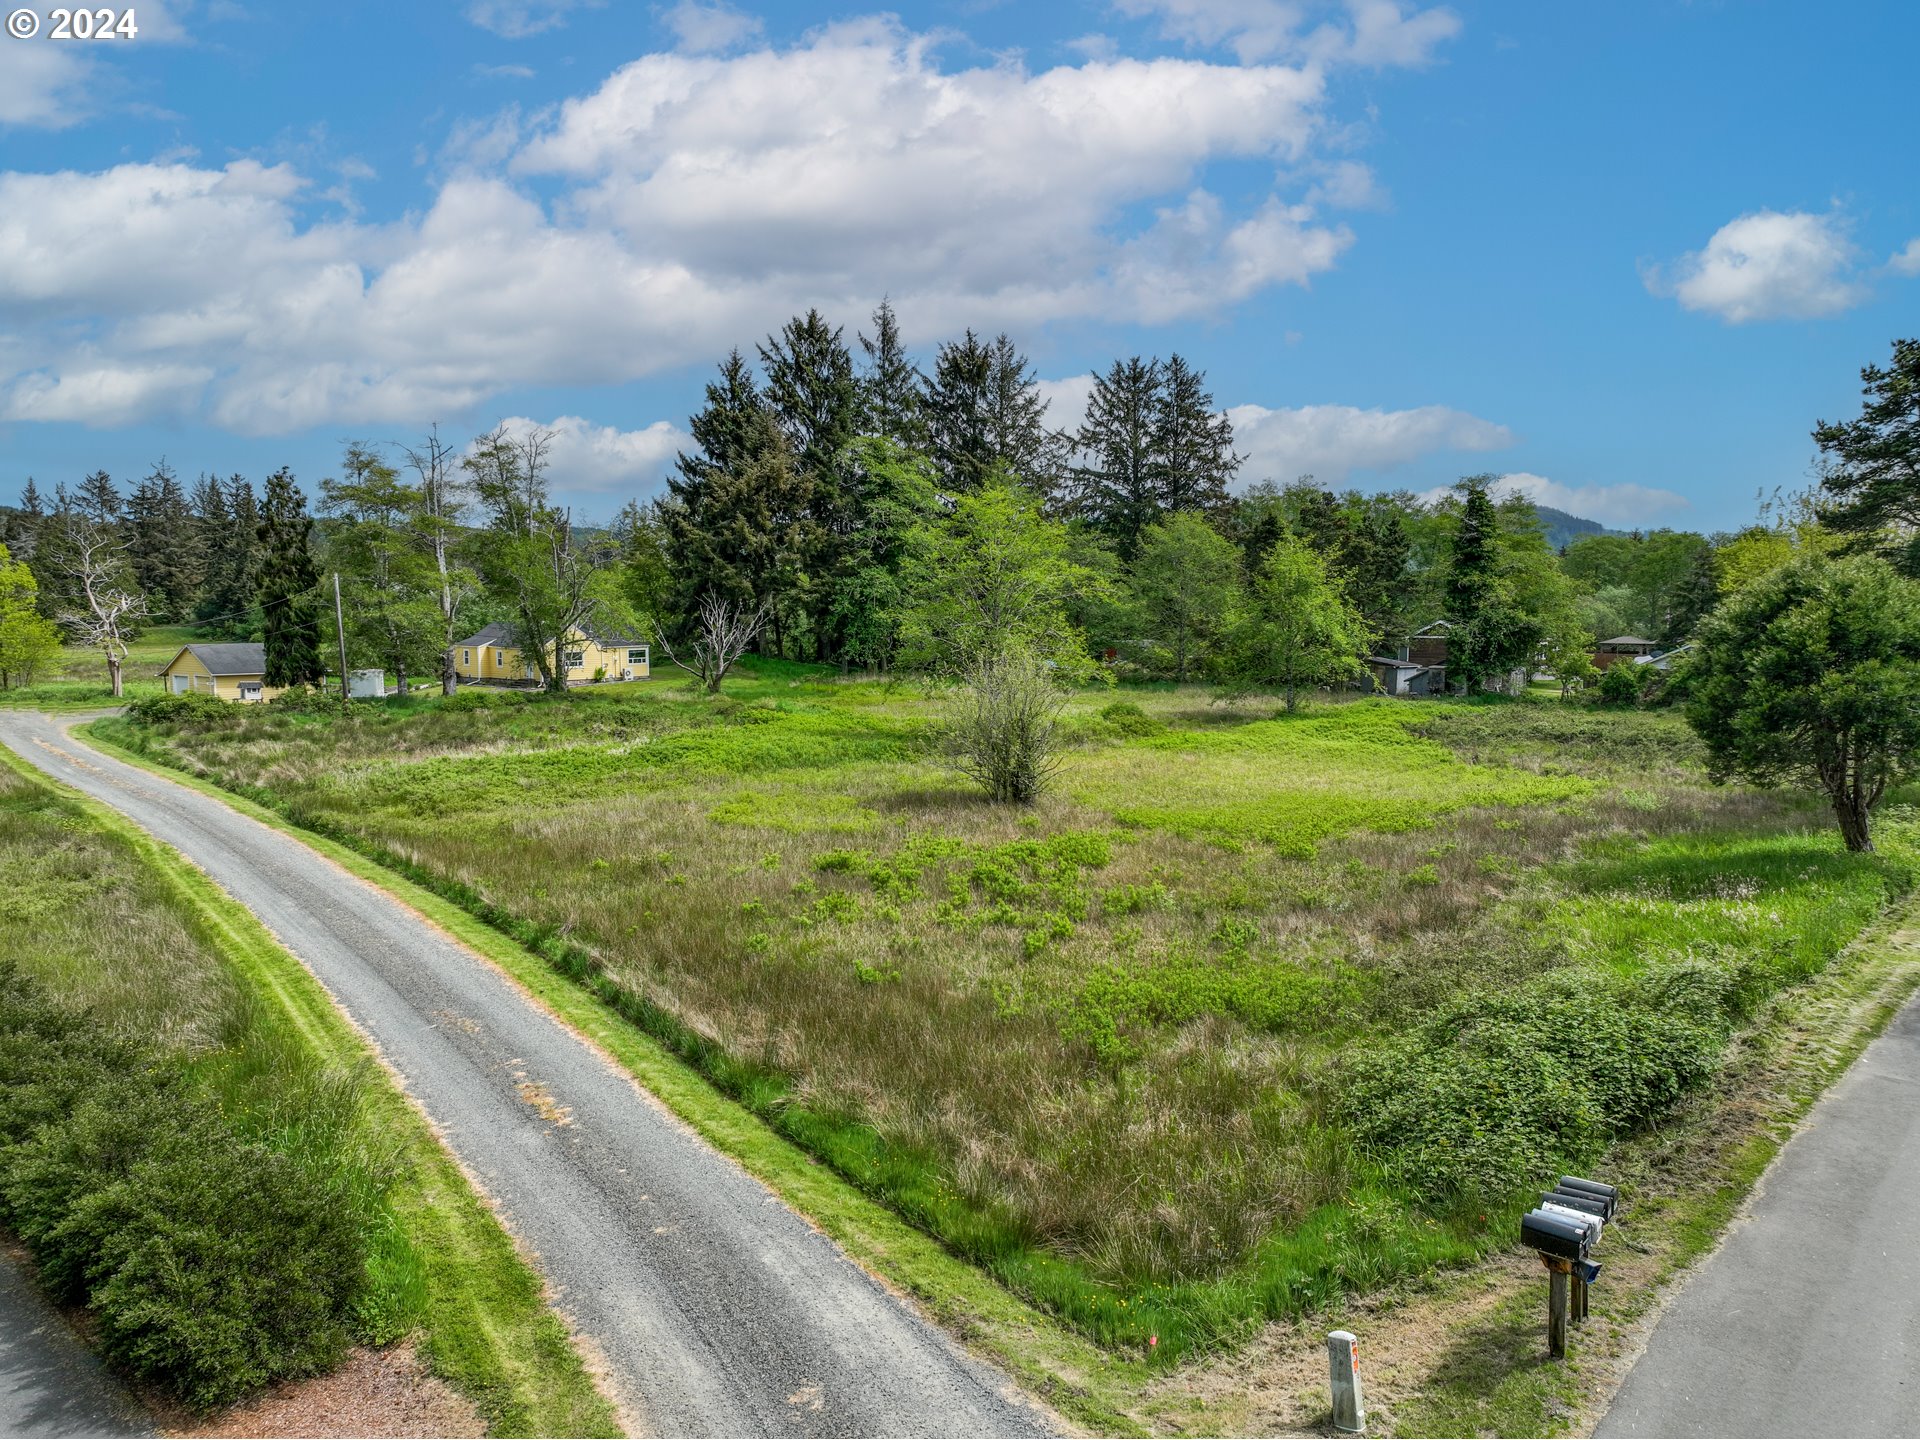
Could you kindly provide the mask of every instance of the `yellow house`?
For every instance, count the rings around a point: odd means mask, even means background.
[[[598,672],[606,680],[646,679],[650,674],[650,645],[637,637],[608,633],[575,635],[564,650],[565,677],[570,684],[591,681]],[[521,657],[508,626],[495,622],[455,646],[454,668],[460,679],[515,683],[539,680],[538,669]]]
[[[281,688],[264,685],[264,645],[255,643],[186,644],[159,673],[165,690],[173,694],[201,693],[232,701],[261,701],[281,694]]]

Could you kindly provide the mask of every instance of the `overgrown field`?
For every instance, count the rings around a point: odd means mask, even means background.
[[[122,1369],[201,1411],[219,1408],[278,1380],[326,1372],[352,1344],[382,1345],[418,1334],[437,1369],[471,1397],[498,1430],[607,1434],[611,1418],[510,1242],[298,964],[209,899],[213,887],[6,759],[0,759],[0,1221],[25,1241],[55,1297],[88,1308],[102,1352]]]
[[[99,650],[68,646],[61,649],[54,660],[34,677],[33,684],[0,690],[0,704],[45,709],[113,705],[108,669]],[[182,645],[200,638],[189,626],[150,626],[133,642],[123,668],[123,687],[127,701],[163,693],[157,671],[171,660]]]
[[[663,683],[550,699],[472,692],[353,713],[167,704],[105,728],[109,737],[208,775],[400,864],[534,941],[757,1112],[950,1245],[1099,1338],[1166,1356],[1507,1241],[1527,1187],[1658,1121],[1677,1097],[1711,1082],[1724,1047],[1760,999],[1814,974],[1910,879],[1914,825],[1895,810],[1878,857],[1848,856],[1809,802],[1706,784],[1694,742],[1674,715],[1591,711],[1543,701],[1471,705],[1356,700],[1289,718],[1172,688],[1075,697],[1058,790],[1030,812],[985,804],[932,758],[936,703],[919,692],[766,666],[715,702]]]

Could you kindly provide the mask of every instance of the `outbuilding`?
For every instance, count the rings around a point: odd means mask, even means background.
[[[254,702],[270,699],[282,692],[282,687],[268,687],[264,682],[265,660],[263,643],[187,643],[159,673],[164,689],[171,694],[200,693],[231,701]]]
[[[650,675],[650,644],[642,637],[609,632],[590,632],[571,636],[560,657],[567,683],[581,683],[596,679],[615,680],[647,679]],[[538,669],[521,655],[508,625],[496,621],[455,646],[454,671],[463,680],[502,683],[524,683],[540,679]]]
[[[1593,655],[1593,664],[1596,669],[1602,671],[1621,661],[1639,662],[1643,657],[1653,656],[1660,648],[1654,641],[1629,635],[1622,635],[1598,642]]]

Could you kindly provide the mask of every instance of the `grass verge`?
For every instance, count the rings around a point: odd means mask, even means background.
[[[316,980],[240,905],[172,850],[99,803],[64,787],[0,746],[0,763],[52,796],[135,859],[195,921],[245,995],[259,1003],[254,1013],[273,1040],[295,1046],[316,1065],[365,1076],[365,1117],[397,1151],[402,1173],[387,1202],[424,1269],[423,1350],[433,1370],[477,1406],[495,1434],[618,1435],[612,1408],[598,1393],[558,1319],[545,1303],[541,1283],[397,1086],[376,1066],[369,1066],[370,1050]]]
[[[916,1300],[933,1318],[1071,1419],[1106,1434],[1143,1433],[1129,1406],[1148,1374],[1147,1364],[1117,1357],[1039,1312],[821,1164],[716,1089],[653,1036],[612,1010],[542,957],[443,897],[333,839],[295,825],[268,807],[113,743],[84,725],[73,732],[107,754],[219,799],[241,813],[291,835],[352,873],[384,889],[500,968],[542,1004],[610,1055],[712,1145],[730,1156],[838,1243],[853,1259]]]

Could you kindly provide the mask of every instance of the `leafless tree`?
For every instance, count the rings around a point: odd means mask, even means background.
[[[962,672],[963,684],[954,697],[944,730],[950,762],[957,770],[982,786],[995,801],[1030,805],[1045,791],[1060,765],[1058,722],[1066,697],[1051,666],[1028,651],[1016,648],[1002,655],[977,659]]]
[[[467,489],[462,469],[455,459],[453,448],[440,439],[436,423],[418,447],[401,447],[420,480],[415,533],[432,558],[439,577],[440,591],[438,599],[443,644],[440,659],[440,679],[444,695],[454,695],[459,680],[454,662],[455,645],[464,626],[461,617],[467,601],[480,590],[479,582],[473,571],[454,557],[466,506]]]
[[[696,608],[693,633],[688,649],[689,660],[682,660],[664,633],[656,634],[657,643],[673,664],[698,678],[708,693],[720,693],[723,678],[764,627],[771,613],[771,602],[765,599],[752,608],[709,594]]]
[[[132,585],[124,544],[114,540],[108,531],[81,517],[69,518],[60,562],[84,608],[61,613],[58,621],[79,646],[101,649],[108,668],[112,697],[123,697],[123,667],[129,648],[129,634],[148,613],[146,598]]]

